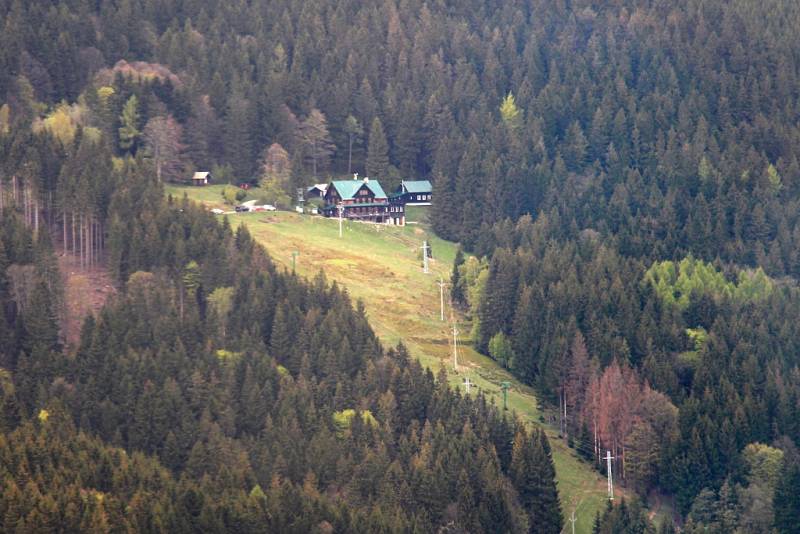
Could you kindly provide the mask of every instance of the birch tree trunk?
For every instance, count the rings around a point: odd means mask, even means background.
[[[353,138],[353,134],[349,134],[349,143],[348,164],[348,175],[350,175],[352,171],[352,154]]]
[[[179,306],[179,311],[180,319],[183,320],[184,312],[184,292],[182,284],[179,281],[178,284]]]
[[[622,465],[622,478],[626,480],[626,472],[625,451],[625,446],[623,442],[622,447],[621,461]]]
[[[26,224],[30,224],[29,213],[28,211],[29,209],[27,197],[27,188],[24,183],[21,186],[21,190],[23,210],[23,216]]]
[[[66,210],[62,208],[62,243],[65,256],[69,252],[68,245],[67,222],[66,214]]]
[[[80,245],[80,267],[84,269],[85,261],[85,237],[83,232],[84,224],[84,216],[81,212],[79,220],[79,232],[78,230]]]
[[[75,255],[77,251],[76,244],[76,237],[75,228],[76,220],[74,211],[71,211],[71,229],[72,245],[71,250],[72,248],[72,254]]]
[[[313,172],[315,181],[316,183],[317,175],[317,156],[316,139],[314,139],[313,142],[312,146],[313,156]]]
[[[94,219],[93,216],[89,218],[89,223],[87,227],[88,238],[89,246],[89,267],[91,268],[95,263],[94,239],[93,232]]]
[[[34,234],[38,239],[39,227],[39,209],[38,194],[33,200],[33,206],[34,228]]]
[[[91,232],[90,230],[92,222],[92,217],[87,215],[86,219],[86,223],[84,229],[86,240],[87,257],[86,268],[91,268],[92,264],[92,251]]]
[[[91,216],[87,216],[86,221],[83,228],[84,236],[86,244],[86,267],[87,269],[91,267],[91,235],[89,229],[91,225]]]

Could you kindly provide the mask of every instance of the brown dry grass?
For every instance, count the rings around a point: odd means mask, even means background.
[[[67,344],[72,350],[77,346],[83,321],[87,314],[98,312],[110,295],[116,294],[116,289],[106,269],[101,266],[95,266],[91,268],[81,268],[79,259],[71,255],[59,255],[59,267],[64,279],[65,297],[65,307],[62,327]]]

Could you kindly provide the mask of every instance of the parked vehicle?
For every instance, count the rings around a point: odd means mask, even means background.
[[[214,208],[210,210],[212,214],[218,215],[226,213],[224,211],[224,210],[218,208]]]
[[[258,212],[275,211],[277,208],[274,206],[267,204],[263,205],[250,206],[250,211],[253,212]]]
[[[247,206],[242,205],[238,205],[234,207],[235,212],[249,212],[250,210],[251,209]]]

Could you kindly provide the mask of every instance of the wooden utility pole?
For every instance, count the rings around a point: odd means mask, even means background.
[[[611,460],[616,458],[611,456],[610,450],[607,450],[607,454],[605,458],[607,461],[607,467],[608,489],[608,498],[613,501],[614,497],[613,490],[613,486],[612,467]]]
[[[571,522],[572,526],[572,534],[575,534],[575,524],[577,520],[575,516],[575,514],[577,510],[580,506],[582,502],[582,501],[583,500],[579,501],[577,505],[572,509],[570,518],[567,520]],[[565,525],[561,532],[563,533],[566,529],[566,525]]]
[[[440,290],[440,319],[442,322],[445,320],[444,315],[444,288],[447,284],[443,279],[443,278],[440,274],[440,280],[438,283]]]
[[[295,273],[296,265],[296,259],[299,255],[299,252],[297,251],[293,251],[292,254],[292,271],[293,275]]]
[[[510,382],[506,381],[502,381],[504,382],[501,382],[501,386],[503,393],[504,410],[507,410],[507,398],[508,390],[509,390],[511,386]]]
[[[339,220],[339,238],[342,238],[343,234],[343,218],[344,208],[343,204],[339,203],[337,207],[338,208]]]
[[[463,381],[466,391],[467,394],[469,394],[471,390],[471,386],[476,385],[470,381],[469,377],[465,377]]]
[[[457,350],[457,335],[459,332],[456,327],[456,323],[454,321],[453,326],[453,355],[454,371],[458,373]]]

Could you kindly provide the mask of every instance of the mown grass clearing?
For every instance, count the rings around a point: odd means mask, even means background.
[[[233,206],[225,206],[222,192],[224,185],[194,186],[184,186],[166,185],[165,190],[167,194],[170,194],[174,197],[181,198],[185,192],[188,197],[193,200],[201,202],[210,207],[215,207],[233,209]]]
[[[364,301],[372,327],[388,347],[402,340],[412,354],[435,372],[445,365],[450,384],[464,391],[463,380],[467,378],[502,407],[501,381],[510,381],[512,386],[508,394],[508,407],[527,421],[540,424],[541,414],[533,390],[519,383],[493,360],[474,351],[468,344],[469,326],[457,315],[459,372],[453,373],[451,310],[446,306],[444,323],[440,319],[439,278],[448,281],[457,246],[437,237],[427,227],[427,208],[413,207],[408,210],[408,221],[419,223],[396,227],[344,222],[341,239],[337,220],[285,212],[242,213],[229,216],[232,225],[247,224],[250,233],[266,247],[274,261],[288,269],[292,269],[292,251],[300,252],[295,262],[298,275],[313,277],[322,269],[327,279],[345,286],[352,298]],[[552,447],[563,511],[566,519],[577,504],[575,532],[591,533],[595,513],[604,509],[606,501],[606,483],[592,467],[578,458],[557,436],[553,428],[547,427]],[[197,187],[170,187],[167,192],[179,198],[184,194],[211,207],[224,207],[219,186]],[[423,274],[421,247],[426,239],[432,246],[431,274]]]

